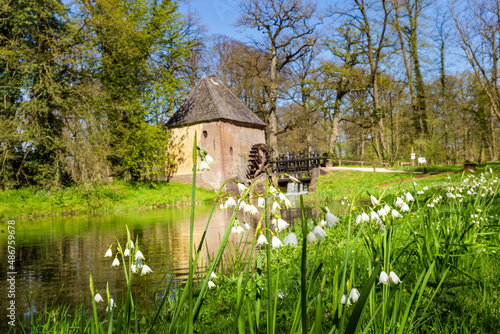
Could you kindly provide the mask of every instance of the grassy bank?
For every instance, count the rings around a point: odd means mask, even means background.
[[[351,198],[353,193],[357,194],[358,199],[364,200],[368,200],[370,195],[378,196],[385,192],[391,191],[395,191],[399,188],[410,190],[414,187],[413,181],[420,188],[426,186],[430,188],[451,180],[458,180],[462,178],[463,165],[438,165],[426,167],[428,173],[423,175],[423,167],[404,167],[405,170],[413,173],[387,173],[352,171],[332,171],[325,175],[319,176],[317,185],[316,192],[308,195],[305,199],[309,202],[320,202],[341,201],[346,197]],[[500,163],[491,163],[486,165],[477,167],[477,173],[485,172],[491,168],[497,174],[500,170]]]
[[[25,188],[0,192],[0,218],[24,218],[40,216],[64,214],[72,214],[88,212],[101,212],[117,210],[129,210],[155,208],[189,203],[191,198],[191,185],[159,181],[151,182],[133,182],[115,181],[109,184],[77,185],[63,189],[41,190]],[[214,192],[202,189],[197,189],[196,200],[200,202],[211,202],[215,196]]]

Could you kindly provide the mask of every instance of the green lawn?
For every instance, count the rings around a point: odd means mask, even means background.
[[[116,181],[110,184],[78,185],[62,189],[50,190],[41,190],[26,188],[0,192],[0,218],[26,218],[32,216],[39,216],[55,214],[74,213],[151,208],[190,203],[191,195],[191,185],[159,181],[151,182],[130,182]],[[215,196],[214,192],[202,189],[197,189],[196,201],[211,202]]]

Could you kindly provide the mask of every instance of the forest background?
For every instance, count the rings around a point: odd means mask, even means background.
[[[253,0],[239,2],[239,16],[234,18],[235,29],[252,32],[252,36],[241,40],[222,35],[210,35],[196,13],[196,6],[188,6],[192,11],[182,15],[177,1],[157,0],[0,0],[0,188],[7,189],[29,186],[50,188],[79,183],[107,182],[113,178],[147,180],[165,177],[172,162],[167,153],[169,133],[165,125],[200,77],[213,74],[266,123],[267,144],[274,155],[299,150],[323,152],[330,158],[394,163],[408,160],[412,149],[432,163],[484,162],[497,160],[500,113],[498,66],[500,55],[500,9],[497,1],[362,0],[333,1],[328,4],[302,0]]]

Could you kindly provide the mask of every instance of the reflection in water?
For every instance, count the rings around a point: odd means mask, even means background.
[[[65,303],[74,305],[90,297],[89,275],[92,275],[95,288],[105,297],[107,282],[114,300],[120,302],[125,286],[123,262],[118,268],[111,266],[112,259],[103,257],[110,244],[116,242],[115,236],[123,246],[127,237],[125,225],[129,228],[132,237],[134,241],[138,238],[140,248],[154,273],[148,276],[134,276],[134,289],[142,298],[147,279],[152,293],[158,288],[159,295],[165,294],[165,279],[185,280],[188,273],[189,237],[189,222],[190,208],[186,206],[148,211],[137,211],[99,216],[70,216],[31,220],[16,220],[16,313],[19,318],[25,315],[25,323],[30,313],[25,291],[29,297],[32,309],[42,313],[46,306],[52,310],[51,302],[57,297],[57,304]],[[211,256],[216,252],[232,213],[216,209],[209,227],[199,264],[207,260],[207,249]],[[194,237],[196,245],[200,242],[212,205],[197,205],[195,214]],[[0,272],[0,279],[3,283],[7,280],[5,266],[8,258],[6,229],[1,231],[0,258],[4,266]],[[249,235],[254,236],[258,216],[250,217],[241,213],[237,217],[244,218],[252,227]],[[283,212],[283,218],[291,223],[300,214],[298,208]],[[0,301],[0,308],[5,311],[9,301],[6,297],[6,290],[2,288],[3,292]],[[1,321],[0,332],[8,330],[6,321]],[[230,244],[239,242],[239,236],[231,236]],[[105,305],[99,305],[100,312],[104,312]],[[117,246],[113,246],[113,256]]]

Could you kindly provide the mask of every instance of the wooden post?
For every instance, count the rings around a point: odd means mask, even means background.
[[[412,164],[412,168],[414,165],[414,159],[411,159]],[[412,146],[411,150],[412,148],[412,155],[414,153],[414,149]]]

